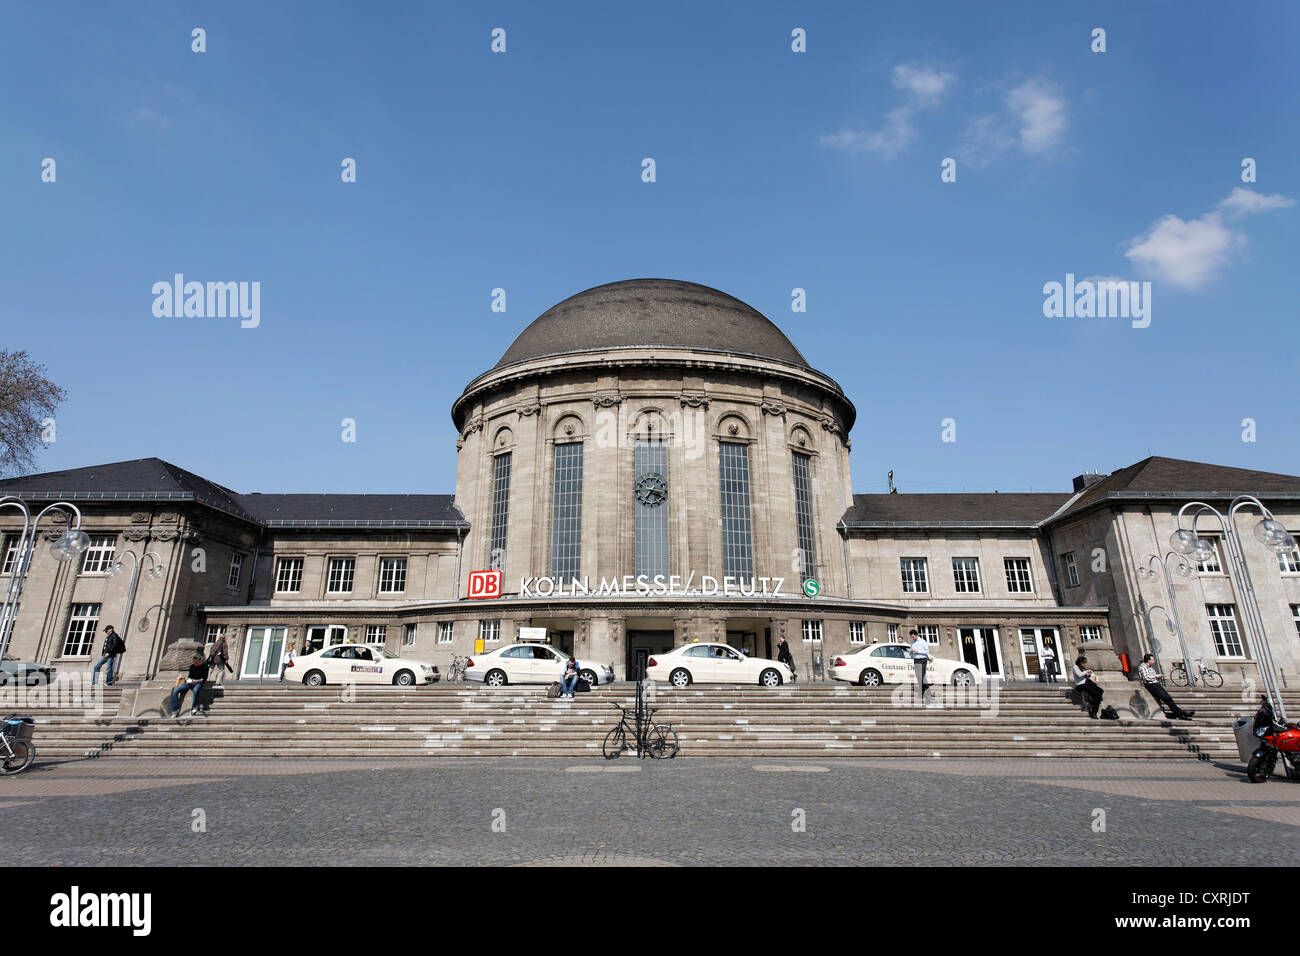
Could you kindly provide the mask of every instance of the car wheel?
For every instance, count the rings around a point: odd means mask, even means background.
[[[692,678],[689,672],[681,667],[672,671],[669,678],[669,683],[673,686],[679,688],[684,688],[688,686],[692,683]]]
[[[956,670],[952,676],[952,684],[955,686],[970,686],[974,684],[974,679],[972,674],[966,670]]]
[[[402,670],[395,675],[393,683],[398,686],[408,687],[415,683],[415,676],[410,670]]]
[[[318,670],[313,670],[304,675],[303,682],[306,686],[313,687],[324,686],[326,682],[324,673]]]
[[[873,669],[866,669],[860,674],[859,682],[862,686],[871,687],[881,686],[882,681],[882,675],[877,671]]]
[[[9,681],[9,677],[8,672],[0,671],[0,687],[8,686]]]
[[[775,669],[767,668],[761,674],[759,680],[760,686],[773,687],[780,686],[782,682],[780,674]]]
[[[579,672],[580,679],[587,683],[589,687],[593,687],[597,686],[598,682],[597,676],[593,670],[585,669]]]
[[[506,673],[499,669],[494,669],[487,674],[485,678],[485,685],[494,687],[503,686],[508,683]]]

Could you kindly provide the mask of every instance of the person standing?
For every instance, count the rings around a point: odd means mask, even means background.
[[[930,660],[930,652],[928,643],[921,637],[916,629],[910,629],[909,634],[913,639],[908,652],[913,662],[920,694],[923,700],[927,690],[926,675],[927,667]]]
[[[287,645],[285,656],[281,663],[279,678],[280,682],[284,681],[287,668],[293,666],[295,644],[291,643]]]
[[[1045,644],[1042,648],[1040,655],[1040,663],[1039,678],[1040,682],[1045,682],[1056,683],[1055,658],[1055,650],[1049,645]]]
[[[112,624],[104,626],[105,635],[100,659],[93,668],[91,683],[93,687],[96,683],[99,670],[107,663],[106,686],[112,686],[114,682],[116,660],[126,649],[125,643],[115,630]]]
[[[1171,697],[1161,684],[1164,675],[1155,671],[1154,667],[1155,659],[1153,654],[1148,653],[1143,657],[1139,667],[1139,680],[1163,710],[1167,710],[1172,719],[1187,720],[1193,719],[1194,711],[1183,711]]]
[[[225,671],[234,671],[229,665],[228,645],[224,628],[222,627],[206,660],[207,665],[216,668],[215,683],[223,683]]]
[[[797,677],[795,669],[795,663],[788,644],[785,639],[784,635],[780,635],[778,642],[778,652],[777,661],[786,665],[790,670],[792,683],[797,682]]]
[[[1090,718],[1097,719],[1100,705],[1104,692],[1094,681],[1095,674],[1087,666],[1085,655],[1080,655],[1076,660],[1073,667],[1074,686],[1088,704]]]

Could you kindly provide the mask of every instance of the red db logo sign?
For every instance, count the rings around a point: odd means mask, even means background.
[[[499,569],[489,571],[474,571],[469,574],[468,597],[472,599],[481,599],[500,598],[502,593],[503,572]]]

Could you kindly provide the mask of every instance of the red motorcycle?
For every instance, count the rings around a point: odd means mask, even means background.
[[[1252,783],[1266,782],[1273,773],[1280,753],[1283,758],[1288,778],[1295,780],[1300,779],[1300,726],[1293,722],[1282,724],[1277,721],[1270,703],[1265,696],[1255,719],[1252,731],[1261,742],[1250,758],[1247,769],[1247,776]]]

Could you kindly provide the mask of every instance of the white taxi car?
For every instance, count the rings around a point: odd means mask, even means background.
[[[651,680],[666,681],[674,687],[683,688],[693,683],[723,683],[758,684],[773,688],[791,680],[792,674],[787,666],[779,662],[761,658],[751,658],[725,643],[695,642],[679,646],[665,653],[653,653],[647,662],[646,677]]]
[[[829,668],[831,678],[870,687],[888,683],[916,682],[915,670],[907,644],[890,642],[871,644],[834,657]],[[962,661],[931,657],[926,672],[927,684],[952,684],[958,686],[968,686],[981,683],[985,678],[978,666]]]
[[[483,682],[487,686],[500,686],[510,683],[552,683],[562,679],[569,658],[567,654],[548,644],[532,641],[515,643],[480,654],[473,654],[466,663],[465,679]],[[615,675],[611,666],[577,659],[579,677],[590,686],[612,683]]]
[[[435,683],[440,677],[437,668],[430,663],[401,657],[379,645],[345,643],[293,658],[294,666],[286,675],[293,673],[301,674],[301,681],[308,686],[319,686],[329,683],[379,683],[406,686]]]

